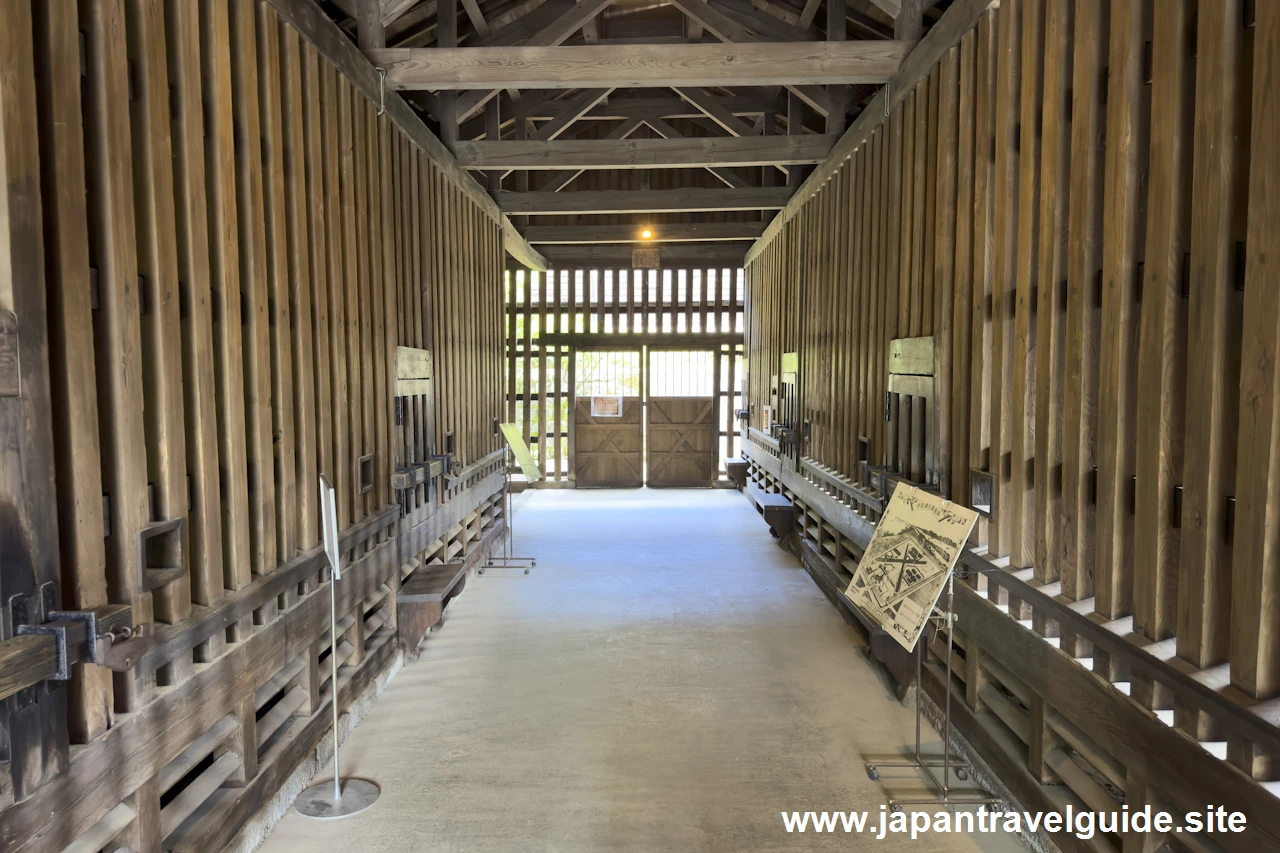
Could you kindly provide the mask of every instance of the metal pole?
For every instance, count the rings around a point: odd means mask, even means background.
[[[947,799],[949,795],[950,751],[949,739],[951,723],[951,688],[954,624],[955,619],[953,607],[954,601],[954,570],[948,579],[948,602],[946,610],[946,617],[948,625],[948,635],[946,670],[944,677],[945,697],[945,712],[943,742],[944,762],[942,784],[943,800]]]
[[[330,575],[331,603],[331,647],[330,651],[331,667],[331,698],[333,722],[334,744],[334,802],[341,801],[341,792],[339,768],[338,693],[338,668],[337,661],[338,639],[336,631],[336,591],[335,568],[331,566]]]

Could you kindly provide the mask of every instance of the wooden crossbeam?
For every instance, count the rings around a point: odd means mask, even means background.
[[[722,168],[718,169],[708,167],[707,171],[729,187],[740,188],[751,186],[749,182],[738,174],[730,170]],[[680,139],[684,136],[663,119],[654,116],[650,116],[644,119],[645,123],[660,136],[669,139]]]
[[[504,191],[495,194],[501,210],[511,215],[597,214],[758,210],[778,210],[786,205],[791,191],[785,187],[763,187],[765,188],[721,189],[686,188],[669,190],[623,191],[528,192],[524,193]]]
[[[759,222],[715,222],[661,226],[649,226],[652,237],[644,238],[642,226],[623,225],[569,226],[531,226],[525,229],[524,238],[530,244],[571,245],[621,243],[668,243],[752,240],[763,234],[764,223]]]
[[[569,169],[554,174],[544,183],[540,189],[547,192],[558,192],[574,180],[584,170],[578,169]],[[639,117],[622,122],[606,139],[614,140],[625,139],[645,122]]]
[[[683,87],[674,90],[680,97],[692,105],[732,136],[743,137],[754,135],[752,128],[719,103],[717,98],[701,87]]]
[[[562,102],[555,102],[560,105],[554,116],[533,135],[535,141],[547,141],[555,139],[586,113],[606,98],[613,90],[609,88],[602,89],[587,89],[568,97]]]
[[[741,267],[745,252],[743,245],[731,244],[705,244],[664,247],[660,249],[660,264],[665,267],[687,267],[696,268],[719,267]],[[627,268],[632,266],[632,246],[612,246],[588,245],[584,246],[559,246],[547,247],[546,253],[548,264],[551,269],[579,266],[597,268]]]
[[[607,45],[581,46],[486,48],[390,48],[366,52],[373,65],[387,69],[387,85],[393,89],[490,90],[512,87],[545,88],[643,88],[697,86],[796,86],[885,82],[898,70],[910,45],[899,41],[787,42],[786,43],[639,45],[626,52]]]
[[[665,95],[617,96],[610,97],[608,102],[597,106],[583,116],[583,120],[609,120],[624,119],[643,114],[651,114],[665,119],[678,118],[697,118],[706,112],[681,98]],[[756,116],[766,111],[766,107],[751,97],[710,95],[705,102],[715,108],[734,116]],[[520,117],[539,120],[550,120],[557,112],[559,101],[542,100],[528,105],[516,104],[510,112],[511,118]]]
[[[589,169],[684,168],[712,166],[729,167],[815,163],[820,162],[834,144],[836,137],[823,135],[739,138],[717,137],[674,139],[630,139],[626,140],[574,139],[549,141],[458,142],[455,153],[460,166],[471,169],[529,169],[534,170]]]
[[[515,20],[511,25],[476,44],[496,48],[522,43],[532,47],[552,47],[560,45],[571,35],[606,8],[613,0],[552,0],[528,15]],[[496,88],[512,88],[520,84],[513,84],[468,94],[460,99],[457,119],[462,122],[472,117],[491,98],[497,94]]]
[[[539,271],[545,271],[547,264],[545,257],[531,246],[527,241],[515,228],[508,219],[503,219],[503,243],[505,252],[526,268]]]
[[[762,38],[754,34],[740,24],[732,17],[711,6],[706,0],[670,0],[674,5],[690,18],[698,21],[723,42],[738,45],[762,43]],[[783,84],[794,94],[823,116],[828,115],[827,99],[823,90],[806,85],[806,81],[773,81]]]

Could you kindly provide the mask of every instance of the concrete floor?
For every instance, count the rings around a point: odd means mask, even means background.
[[[557,491],[531,492],[516,515],[517,551],[539,558],[532,575],[496,570],[474,579],[450,607],[443,628],[428,637],[420,661],[403,669],[343,747],[343,773],[373,779],[383,788],[373,809],[342,821],[313,821],[290,810],[261,848],[265,851],[503,851],[573,853],[604,851],[749,851],[846,850],[1023,851],[1014,837],[949,835],[924,838],[785,833],[780,811],[869,809],[876,823],[886,790],[866,777],[863,755],[882,755],[912,741],[914,714],[897,703],[860,650],[860,642],[794,559],[771,540],[767,527],[738,492],[719,490]],[[895,795],[921,789],[909,771],[889,781]]]

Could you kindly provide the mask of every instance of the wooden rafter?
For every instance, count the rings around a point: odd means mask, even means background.
[[[754,240],[762,234],[764,226],[762,222],[711,222],[660,226],[650,226],[651,237],[643,237],[643,228],[639,226],[615,225],[529,226],[524,233],[525,240],[532,245],[576,245],[622,243],[680,243]]]
[[[678,87],[673,90],[683,99],[694,106],[732,136],[739,137],[750,136],[753,132],[752,128],[740,120],[731,112],[720,104],[714,95],[701,87]]]
[[[491,38],[477,42],[477,50],[486,47],[498,47],[520,43],[533,47],[557,47],[610,4],[613,0],[584,0],[577,2],[570,0],[550,0],[528,15],[518,19],[502,31],[491,34]],[[469,94],[459,98],[458,121],[464,121],[475,115],[497,92],[496,88]],[[497,88],[520,87],[521,83],[509,83]]]
[[[631,139],[624,141],[592,139],[564,139],[548,141],[457,142],[455,154],[459,164],[468,169],[528,169],[532,170],[599,169],[699,168],[709,166],[740,167],[818,163],[824,158],[836,141],[834,136],[808,134],[766,137],[708,137],[665,139]]]
[[[524,193],[504,191],[495,195],[501,210],[511,215],[609,214],[632,213],[739,211],[779,210],[786,205],[791,191],[786,187],[721,189],[685,188],[670,190],[626,191],[579,191],[563,193],[537,191]]]
[[[714,168],[708,167],[707,171],[727,186],[737,188],[751,186],[748,182],[737,173],[725,168]],[[645,123],[653,130],[661,136],[667,139],[680,139],[684,136],[663,119],[655,116],[650,116],[645,119]]]
[[[763,43],[760,37],[705,0],[671,0],[672,4],[690,17],[696,19],[709,31],[723,42],[738,45],[759,44]],[[777,79],[759,85],[782,84],[808,104],[821,115],[827,115],[828,109],[825,94],[821,89],[814,88],[808,81],[797,81]],[[873,41],[861,44],[874,44]]]
[[[563,189],[585,170],[571,169],[556,173],[542,185],[540,192],[558,192]],[[609,134],[605,139],[614,140],[620,140],[626,138],[644,123],[644,119],[636,117],[626,120]]]
[[[549,246],[544,253],[549,267],[591,266],[595,268],[628,267],[632,265],[632,246],[579,245],[575,246]],[[742,265],[745,250],[741,244],[727,243],[721,244],[710,243],[661,247],[659,251],[663,264],[668,266],[737,267]]]
[[[482,106],[496,88],[517,87],[570,89],[592,87],[646,88],[685,86],[799,86],[885,82],[897,71],[910,45],[896,41],[823,42],[674,45],[639,46],[625,53],[608,46],[482,48],[386,49],[367,52],[373,63],[388,70],[387,85],[395,89],[481,90],[485,93],[471,101],[473,106]]]
[[[541,127],[533,134],[532,139],[536,141],[553,141],[574,123],[608,96],[613,91],[612,87],[601,89],[585,89],[560,102],[561,106],[546,124]]]

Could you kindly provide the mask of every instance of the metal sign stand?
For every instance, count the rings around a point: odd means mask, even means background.
[[[536,557],[514,556],[513,531],[513,511],[510,473],[511,473],[510,459],[511,449],[509,444],[506,449],[507,455],[504,459],[504,484],[503,488],[504,518],[506,528],[503,540],[503,553],[501,557],[489,556],[485,566],[478,569],[478,574],[484,574],[486,567],[509,568],[522,568],[524,573],[528,575],[532,567],[536,567]]]
[[[331,664],[330,692],[333,721],[333,756],[334,770],[332,782],[323,781],[309,787],[298,796],[295,805],[298,812],[304,816],[321,819],[334,819],[349,816],[368,809],[378,798],[381,789],[371,781],[355,778],[342,779],[339,772],[338,691],[336,588],[340,575],[339,541],[337,532],[335,495],[333,487],[322,473],[320,477],[320,492],[324,549],[330,562],[331,644],[330,658]]]
[[[866,763],[867,776],[873,781],[879,781],[881,768],[912,768],[922,773],[938,793],[935,797],[902,799],[890,798],[889,805],[892,812],[900,812],[906,805],[927,805],[960,806],[991,804],[1000,803],[1000,798],[989,796],[953,796],[949,777],[954,767],[958,779],[965,780],[969,778],[970,772],[967,762],[961,757],[952,755],[950,745],[952,692],[948,683],[945,687],[944,722],[942,736],[943,754],[941,758],[926,758],[921,752],[922,712],[923,701],[919,693],[922,688],[922,668],[923,650],[918,650],[916,656],[916,682],[917,688],[914,755],[910,761]],[[955,574],[954,570],[948,578],[946,607],[942,610],[935,605],[932,619],[945,621],[947,630],[946,674],[951,674],[954,643],[954,625],[957,619],[953,610]],[[941,778],[934,773],[934,768],[942,768]]]

